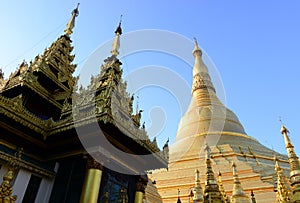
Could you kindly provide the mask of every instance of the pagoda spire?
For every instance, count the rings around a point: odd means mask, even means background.
[[[194,48],[193,53],[195,60],[194,66],[193,69],[193,84],[192,93],[198,89],[211,89],[215,94],[215,89],[211,80],[207,66],[204,63],[202,59],[202,51],[199,46],[196,38],[194,38],[195,43],[195,47]]]
[[[284,174],[282,169],[279,164],[277,156],[275,154],[274,158],[275,162],[275,169],[277,176],[277,181],[276,186],[277,184],[276,193],[276,202],[279,203],[292,203],[291,199],[293,198],[288,190],[288,186],[285,175]]]
[[[226,194],[223,184],[221,171],[220,173],[220,170],[218,174],[218,179],[219,189],[221,194],[223,198],[225,203],[229,203],[230,201],[227,195]]]
[[[256,200],[253,190],[251,190],[251,203],[256,203]]]
[[[233,173],[233,181],[234,179],[232,195],[231,200],[232,203],[249,203],[249,199],[247,195],[245,193],[241,185],[241,183],[239,179],[237,171],[236,165],[233,161],[232,165]]]
[[[181,203],[180,196],[180,190],[178,188],[178,196],[177,203]]]
[[[117,28],[116,29],[115,33],[115,37],[112,47],[112,51],[111,49],[112,56],[116,56],[115,57],[119,54],[120,42],[120,36],[122,33],[121,22],[122,24],[122,15],[121,15],[119,24]]]
[[[207,202],[209,203],[210,201],[216,203],[223,202],[223,199],[221,194],[219,190],[219,187],[215,178],[211,163],[211,150],[208,144],[207,143],[205,148],[206,154],[206,169],[207,167],[206,175],[205,188],[204,193],[205,203]]]
[[[290,167],[290,180],[292,188],[294,201],[292,202],[299,203],[300,203],[300,166],[299,159],[296,154],[294,150],[294,147],[288,135],[289,132],[287,128],[283,125],[282,124],[281,131],[281,132],[284,138],[285,143],[289,161]]]
[[[79,11],[78,8],[80,4],[81,3],[78,3],[76,8],[72,11],[72,16],[68,23],[67,22],[66,29],[63,31],[68,35],[70,35],[74,32],[72,31],[75,25],[75,18],[79,15]]]
[[[196,203],[202,203],[204,201],[203,196],[203,190],[201,186],[200,178],[200,174],[199,170],[196,170],[195,173],[195,187],[193,189],[193,202]]]

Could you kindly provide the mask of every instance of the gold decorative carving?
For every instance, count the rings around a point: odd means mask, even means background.
[[[94,158],[89,156],[87,162],[87,168],[90,169],[98,169],[102,171],[103,171],[103,165],[94,159]]]
[[[13,172],[12,170],[9,170],[5,176],[3,177],[3,181],[0,186],[0,203],[15,203],[17,196],[16,195],[12,196],[13,190],[12,186],[10,182],[14,179]]]

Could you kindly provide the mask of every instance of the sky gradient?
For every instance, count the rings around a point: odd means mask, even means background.
[[[232,0],[224,1],[168,1],[142,1],[134,0],[105,2],[101,1],[92,0],[80,2],[79,13],[72,38],[74,47],[75,61],[78,65],[78,73],[88,57],[101,45],[114,37],[114,32],[121,14],[123,15],[123,33],[144,29],[156,29],[167,30],[181,35],[191,40],[196,36],[200,45],[214,63],[221,77],[226,96],[225,105],[236,113],[244,127],[248,135],[252,136],[268,147],[280,152],[285,153],[283,138],[280,133],[279,116],[291,133],[291,139],[296,147],[296,151],[300,156],[300,127],[299,123],[300,107],[299,81],[300,55],[300,28],[299,24],[300,14],[300,2],[295,0],[286,2],[274,0],[264,1],[255,0],[249,1]],[[66,24],[70,18],[71,12],[77,5],[77,1],[46,1],[29,0],[25,1],[0,1],[0,64],[7,78],[23,60],[29,61],[39,54],[63,33]],[[167,92],[155,87],[139,93],[139,107],[146,110],[143,116],[147,127],[151,126],[151,121],[149,117],[149,107],[162,106],[166,113],[174,113],[167,117],[161,133],[156,135],[160,146],[170,137],[171,142],[174,140],[181,111],[176,104],[176,99],[167,104],[154,98],[170,98]],[[140,67],[149,65],[164,66],[171,68],[184,78],[190,87],[192,79],[191,69],[180,68],[186,65],[177,59],[161,54],[151,54],[147,55],[137,54],[122,60],[125,75]],[[120,52],[122,51],[122,40]]]

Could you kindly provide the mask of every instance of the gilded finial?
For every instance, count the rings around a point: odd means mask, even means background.
[[[194,37],[195,46],[199,47],[198,46],[198,43],[196,37]]]
[[[202,55],[202,51],[199,47],[198,42],[196,38],[197,37],[194,37],[194,41],[195,45],[193,52],[194,56],[197,56],[195,55],[196,53],[200,54],[201,57]]]
[[[287,128],[285,126],[281,118],[281,116],[279,116],[279,122],[280,122],[282,126],[280,131],[281,131],[282,134],[288,134],[289,132]]]
[[[76,8],[72,11],[72,16],[69,22],[67,23],[66,28],[64,31],[67,35],[70,35],[74,32],[72,31],[75,25],[75,18],[79,15],[79,11],[78,8],[80,4],[81,3],[78,3]]]
[[[206,144],[205,149],[204,149],[206,152],[206,159],[210,159],[211,157],[211,149],[207,143]]]
[[[192,191],[191,196],[193,197],[193,201],[196,203],[204,202],[203,201],[203,191],[201,185],[200,178],[200,174],[199,170],[196,169],[195,172],[195,185],[192,189]]]
[[[243,189],[241,185],[241,183],[239,179],[237,170],[235,162],[232,163],[233,173],[233,185],[232,196],[232,200],[235,200],[232,202],[237,202],[241,201],[242,202],[246,200],[247,198],[248,200],[248,198]]]
[[[115,32],[116,36],[117,34],[121,35],[122,33],[121,22],[122,24],[122,16],[124,15],[121,15],[120,18],[120,20],[117,28]]]
[[[121,14],[120,19],[117,29],[116,27],[115,35],[116,34],[112,47],[112,50],[111,51],[112,55],[116,57],[119,53],[120,43],[120,36],[122,33],[121,22],[122,24],[122,16]]]

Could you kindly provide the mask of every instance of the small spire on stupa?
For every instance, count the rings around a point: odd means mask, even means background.
[[[117,28],[116,29],[115,33],[115,37],[112,47],[112,51],[111,49],[112,56],[117,56],[119,54],[120,42],[120,36],[122,33],[121,22],[122,24],[122,14],[120,17],[120,21]]]
[[[275,170],[277,175],[277,179],[276,186],[277,184],[276,193],[276,201],[279,202],[285,202],[289,203],[292,198],[292,197],[289,191],[288,192],[288,187],[287,180],[284,174],[282,169],[279,164],[279,161],[275,153],[274,157],[275,165]]]
[[[205,148],[206,152],[206,179],[205,183],[204,196],[205,200],[220,201],[223,199],[222,196],[222,194],[220,193],[218,184],[215,178],[211,163],[211,150],[208,144],[207,143]]]
[[[234,183],[233,184],[233,188],[231,200],[233,202],[249,202],[248,196],[247,196],[242,187],[241,183],[239,179],[237,170],[236,165],[233,161],[232,165],[233,173],[233,179]]]
[[[290,180],[292,188],[294,200],[294,202],[300,202],[300,166],[299,159],[296,154],[294,148],[294,147],[288,135],[289,132],[287,128],[283,125],[282,124],[281,131],[281,132],[284,138],[285,143],[289,161],[290,167]]]
[[[68,23],[67,22],[66,29],[63,31],[68,35],[70,35],[74,32],[72,31],[75,25],[75,18],[79,15],[79,11],[78,8],[80,4],[81,3],[78,3],[76,8],[72,11],[72,16]]]
[[[251,203],[256,203],[255,195],[254,194],[253,190],[251,190]]]
[[[177,203],[181,203],[180,196],[180,190],[178,188],[178,198]]]
[[[203,196],[203,190],[201,186],[200,178],[200,174],[199,170],[196,170],[195,173],[195,186],[192,191],[193,191],[193,202],[196,203],[202,203],[204,201]]]
[[[214,176],[214,173],[212,169],[211,162],[211,149],[207,143],[205,148],[206,154],[206,166],[207,170],[206,175],[206,184],[205,191],[210,191],[211,187],[211,185],[215,185],[217,184],[216,180]]]
[[[228,201],[229,203],[229,199],[228,196],[227,196],[223,185],[222,176],[221,172],[219,171],[218,175],[218,179],[219,189],[224,201],[227,203]]]

